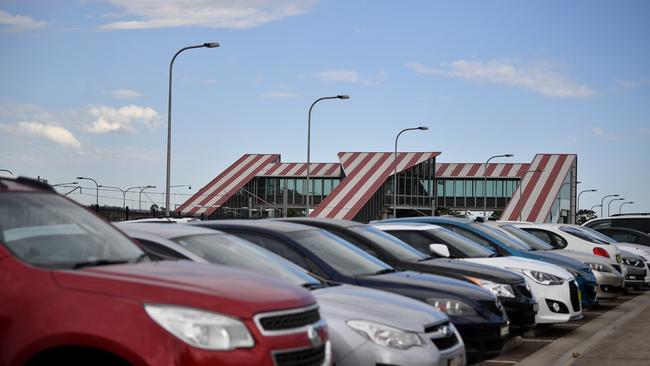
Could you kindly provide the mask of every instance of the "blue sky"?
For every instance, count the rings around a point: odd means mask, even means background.
[[[152,184],[164,192],[168,67],[172,54],[182,46],[218,41],[221,48],[188,50],[177,59],[174,69],[172,184],[193,184],[193,191],[174,189],[176,203],[206,183],[245,152],[280,152],[285,162],[305,161],[307,111],[312,101],[320,96],[349,94],[351,99],[320,102],[313,114],[312,161],[335,162],[338,151],[392,151],[395,134],[402,128],[425,124],[431,130],[400,137],[401,150],[442,152],[439,162],[481,162],[493,154],[514,153],[513,162],[530,162],[536,152],[578,153],[580,189],[598,188],[599,192],[583,194],[581,207],[593,207],[604,194],[617,193],[636,203],[626,210],[650,211],[647,186],[650,179],[650,50],[647,44],[650,34],[650,2],[552,1],[537,2],[507,1],[309,1],[275,0],[239,1],[88,0],[84,1],[0,0],[0,167],[24,176],[41,176],[53,183],[71,182],[78,175],[93,177],[104,185],[127,187]],[[121,193],[105,192],[101,203],[120,205]],[[70,195],[85,203],[94,201],[94,191]],[[161,193],[148,195],[161,203]]]

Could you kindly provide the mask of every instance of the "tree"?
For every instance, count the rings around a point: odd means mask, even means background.
[[[576,220],[576,224],[581,225],[586,222],[594,218],[598,217],[594,211],[592,210],[582,209],[577,212]]]

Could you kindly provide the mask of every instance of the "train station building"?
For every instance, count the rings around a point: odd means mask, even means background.
[[[391,152],[340,152],[336,163],[311,163],[309,171],[310,193],[307,184],[307,163],[282,163],[280,154],[245,154],[207,184],[180,206],[177,211],[182,215],[201,217],[208,219],[281,217],[286,216],[305,216],[307,212],[313,217],[345,219],[363,222],[392,217],[394,208],[398,217],[438,214],[451,211],[483,211],[506,220],[521,220],[534,222],[575,223],[576,197],[577,156],[573,154],[537,154],[530,163],[459,163],[437,162],[440,152],[401,152],[396,155]],[[311,196],[308,210],[308,192]]]

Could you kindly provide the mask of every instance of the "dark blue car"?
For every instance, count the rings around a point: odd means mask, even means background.
[[[590,268],[583,263],[567,257],[552,253],[536,251],[525,243],[517,239],[507,235],[488,225],[471,220],[452,217],[426,217],[415,217],[384,220],[381,222],[414,222],[434,224],[448,229],[494,251],[499,255],[506,256],[515,256],[538,260],[560,266],[574,275],[581,292],[582,304],[583,309],[596,304],[596,279]]]

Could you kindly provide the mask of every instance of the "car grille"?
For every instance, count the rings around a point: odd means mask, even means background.
[[[322,365],[325,359],[325,344],[318,347],[286,352],[278,352],[274,354],[275,366],[318,366]]]
[[[577,285],[576,285],[575,281],[571,281],[570,283],[569,281],[570,297],[572,305],[574,311],[578,312],[581,308],[581,306],[578,293],[579,290]]]
[[[444,350],[452,347],[459,343],[455,333],[448,322],[444,322],[446,323],[435,325],[429,326],[425,328],[425,332],[427,335],[437,347],[440,350]]]
[[[277,312],[266,314],[261,314],[256,317],[259,324],[264,331],[284,331],[303,327],[318,322],[321,318],[317,307],[313,307],[307,309],[291,310],[284,312]]]
[[[525,283],[521,284],[517,284],[516,287],[519,292],[525,297],[529,298],[533,298],[533,297],[530,291]]]
[[[495,301],[480,301],[480,303],[492,313],[499,315],[504,315],[504,310],[502,305],[500,304],[499,300]]]
[[[612,268],[613,267],[620,273],[622,273],[620,265],[618,265],[612,264]]]

